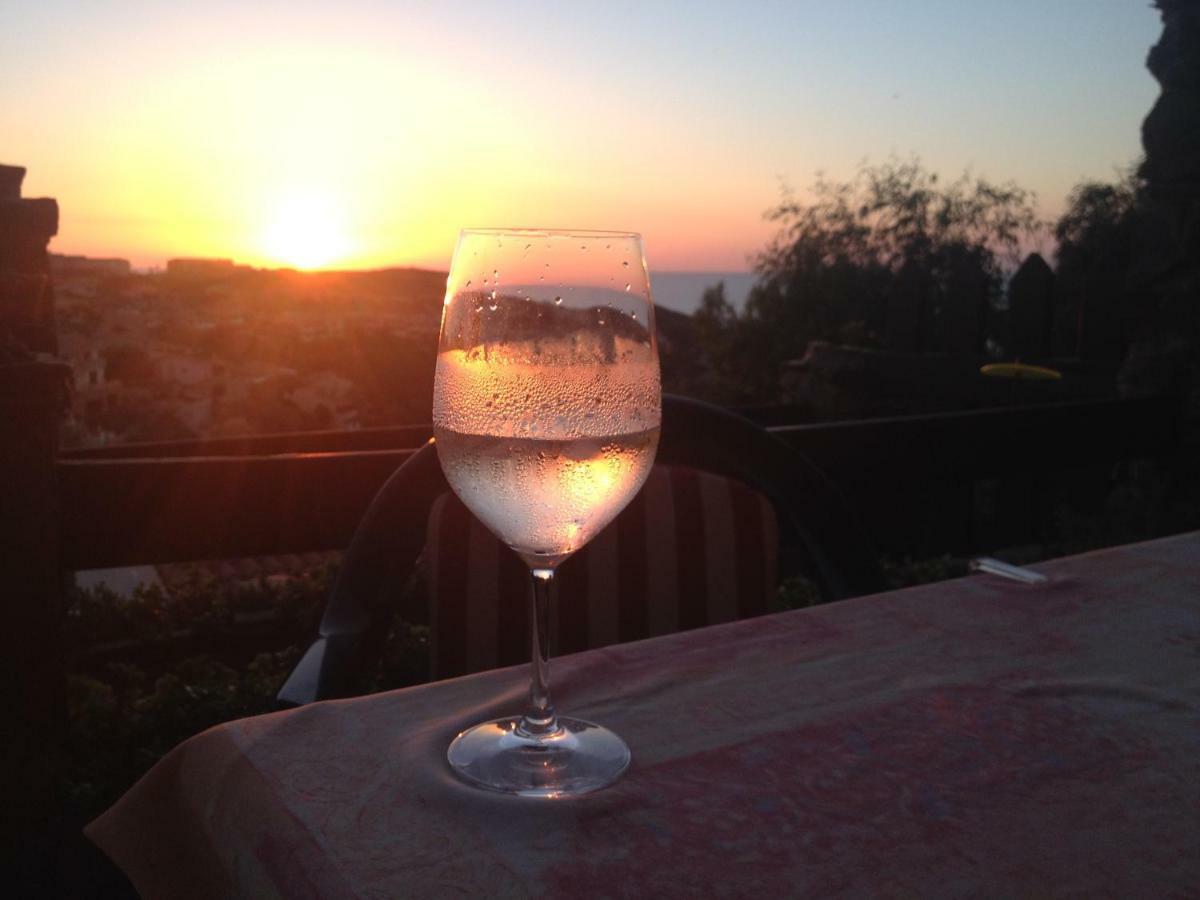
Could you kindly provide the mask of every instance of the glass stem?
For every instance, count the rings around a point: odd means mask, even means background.
[[[556,732],[559,726],[549,690],[549,616],[555,590],[554,570],[550,568],[532,568],[531,608],[530,612],[532,660],[529,710],[523,717],[518,727],[520,731],[530,735],[539,736]]]

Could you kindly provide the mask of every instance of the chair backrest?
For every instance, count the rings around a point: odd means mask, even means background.
[[[556,580],[560,600],[551,611],[550,650],[555,656],[771,612],[778,585],[777,556],[779,540],[775,508],[765,496],[735,480],[683,466],[655,465],[643,489],[608,527],[559,567]],[[527,567],[480,523],[452,493],[438,498],[430,514],[422,568],[431,631],[430,677],[439,679],[526,661],[528,654],[528,603],[530,578]]]
[[[781,573],[808,573],[825,599],[832,600],[881,590],[884,582],[873,550],[839,492],[805,457],[752,422],[709,404],[666,394],[663,406],[663,425],[657,460],[660,465],[688,467],[742,483],[767,498],[774,508],[781,538],[779,560]],[[438,499],[449,490],[432,441],[411,457],[380,489],[355,534],[325,608],[318,635],[276,697],[281,705],[289,706],[356,693],[378,660],[396,605],[424,547],[430,513]],[[425,621],[428,611],[420,605],[400,610],[411,621]]]

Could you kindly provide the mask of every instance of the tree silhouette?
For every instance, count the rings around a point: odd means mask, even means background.
[[[1058,354],[1077,356],[1088,361],[1114,363],[1122,358],[1133,329],[1130,284],[1131,267],[1136,263],[1139,225],[1139,183],[1132,168],[1117,183],[1084,182],[1076,186],[1069,195],[1067,208],[1053,228],[1059,246],[1055,298],[1055,349]]]
[[[807,200],[788,193],[767,217],[780,225],[777,236],[756,259],[760,278],[740,315],[731,316],[713,297],[696,315],[714,386],[713,400],[759,403],[777,398],[781,365],[802,356],[809,341],[820,340],[908,352],[980,353],[990,312],[1001,291],[1005,266],[1015,262],[1021,243],[1038,225],[1030,193],[1013,184],[998,185],[966,174],[947,184],[914,160],[865,166],[848,183],[818,179]],[[722,383],[728,372],[736,375],[737,383]]]

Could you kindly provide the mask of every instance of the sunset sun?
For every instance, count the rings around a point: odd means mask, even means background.
[[[288,196],[277,205],[263,232],[262,242],[265,254],[276,263],[303,269],[320,268],[344,259],[351,250],[340,209],[328,196],[310,192],[298,192]]]

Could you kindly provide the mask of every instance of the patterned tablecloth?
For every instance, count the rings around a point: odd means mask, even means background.
[[[1036,587],[978,576],[574,655],[555,662],[552,679],[559,708],[607,724],[624,736],[635,754],[632,769],[614,788],[574,801],[522,800],[474,790],[455,781],[443,758],[448,741],[467,724],[522,708],[528,672],[516,668],[228,723],[178,746],[87,831],[148,897],[729,896],[1195,896],[1200,886],[1200,533],[1045,563],[1050,582]]]

